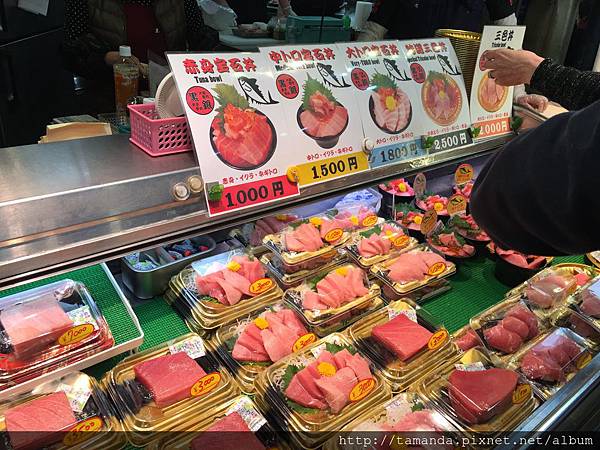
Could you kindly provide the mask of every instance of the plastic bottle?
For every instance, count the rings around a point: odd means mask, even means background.
[[[119,119],[124,119],[127,115],[127,105],[130,99],[138,95],[139,70],[137,65],[131,56],[131,48],[128,46],[120,46],[119,51],[120,57],[120,61],[113,66],[114,74],[116,111]]]

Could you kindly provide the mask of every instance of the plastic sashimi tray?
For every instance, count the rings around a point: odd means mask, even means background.
[[[112,333],[115,343],[112,347],[63,367],[57,368],[42,375],[0,392],[0,402],[23,392],[30,391],[39,384],[59,378],[71,372],[84,369],[123,353],[135,349],[140,346],[144,338],[144,333],[134,312],[105,264],[101,264],[19,286],[0,292],[0,298],[64,279],[71,279],[85,284],[107,322]]]

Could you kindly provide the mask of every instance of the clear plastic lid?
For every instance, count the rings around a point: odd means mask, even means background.
[[[503,358],[518,351],[528,342],[544,331],[545,327],[527,305],[517,296],[500,302],[471,319],[470,324],[491,354]]]
[[[241,395],[216,406],[210,414],[192,418],[185,425],[186,433],[169,433],[154,447],[163,450],[176,448],[195,449],[206,449],[219,448],[223,449],[238,448],[252,449],[281,448],[282,442],[271,425],[267,421],[250,397]]]
[[[266,247],[278,255],[288,264],[296,264],[324,254],[330,254],[332,250],[343,245],[348,239],[350,235],[349,231],[345,231],[346,224],[344,220],[339,220],[325,214],[294,222],[279,233],[265,236],[263,242]]]
[[[0,382],[13,384],[42,371],[85,354],[112,346],[114,341],[104,318],[84,285],[67,279],[16,294],[0,299]]]
[[[453,334],[453,341],[456,346],[460,351],[465,352],[473,348],[484,345],[478,334],[472,329],[470,325],[468,325],[458,330],[458,331]]]
[[[281,213],[275,215],[269,216],[259,219],[255,222],[247,224],[238,229],[239,233],[236,233],[241,239],[246,246],[253,250],[258,249],[263,247],[263,240],[265,236],[272,234],[277,234],[292,222],[299,220],[298,216],[292,213]]]
[[[58,379],[41,385],[29,392],[18,396],[0,404],[0,431],[6,432],[9,441],[13,449],[70,447],[79,444],[89,448],[118,449],[125,444],[123,433],[107,433],[107,431],[121,431],[119,423],[113,413],[108,399],[94,379],[80,372],[75,372]],[[81,433],[83,429],[94,432]]]
[[[494,366],[484,351],[474,348],[434,372],[427,375],[419,382],[418,393],[421,398],[428,401],[456,427],[471,437],[486,435],[492,437],[513,429],[539,405],[533,394],[532,385],[516,371]]]
[[[392,221],[386,221],[372,227],[362,230],[354,232],[347,250],[349,256],[363,268],[368,268],[374,264],[382,262],[402,252],[412,248],[418,244],[417,240],[409,236],[406,231],[398,222]]]
[[[509,367],[516,369],[530,380],[537,392],[542,398],[547,399],[555,393],[579,370],[586,366],[591,360],[595,353],[587,347],[585,339],[568,329],[559,328],[541,336],[519,351],[510,361]]]
[[[433,252],[427,245],[420,245],[411,250],[403,253],[398,256],[387,260],[380,264],[374,265],[371,269],[371,273],[389,286],[398,294],[403,295],[420,288],[432,282],[453,274],[456,270],[455,264],[446,260],[437,253]]]
[[[592,280],[575,295],[572,297],[571,302],[579,313],[587,317],[596,324],[600,326],[600,276]]]
[[[317,258],[293,265],[288,265],[276,255],[272,253],[266,254],[261,256],[261,261],[267,269],[270,275],[274,277],[282,288],[287,289],[298,286],[306,279],[311,277],[324,270],[328,270],[336,266],[345,261],[346,257],[346,253],[345,249],[335,249],[331,254],[327,254]]]
[[[575,310],[567,307],[563,307],[556,310],[550,318],[550,322],[553,326],[558,327],[566,328],[572,331],[586,340],[586,345],[596,351],[600,350],[600,329],[595,322],[589,317],[581,314]]]
[[[301,313],[307,323],[311,325],[318,325],[345,314],[350,316],[352,310],[368,304],[380,294],[380,286],[369,281],[365,271],[353,264],[344,264],[330,270],[320,272],[297,287],[287,290],[284,295],[284,301]]]
[[[361,414],[390,395],[387,387],[364,354],[357,350],[346,337],[340,334],[332,334],[297,353],[293,354],[273,365],[258,378],[269,402],[287,422],[288,430],[303,433],[312,432],[318,442],[312,442],[315,446],[326,441],[330,435],[336,431],[351,418]]]
[[[345,231],[352,231],[370,227],[385,220],[385,219],[378,217],[376,208],[358,203],[354,205],[346,205],[342,208],[327,211],[325,215],[334,219],[341,227]]]
[[[154,348],[144,351],[125,359],[106,375],[103,382],[123,420],[124,427],[134,445],[144,445],[158,436],[150,432],[166,431],[184,423],[189,419],[190,415],[204,413],[210,408],[238,392],[234,382],[218,361],[211,346],[197,335],[191,333]]]

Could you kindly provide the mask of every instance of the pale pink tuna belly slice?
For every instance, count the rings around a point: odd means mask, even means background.
[[[506,317],[510,317],[513,316],[517,318],[526,323],[529,329],[528,340],[538,335],[539,331],[537,317],[528,309],[522,305],[515,305],[506,313]]]
[[[500,324],[499,324],[484,331],[484,336],[489,346],[505,353],[512,353],[519,349],[523,343],[522,339],[518,334],[506,329]]]
[[[303,406],[310,408],[315,408],[323,410],[327,408],[327,404],[323,401],[310,395],[303,385],[298,377],[297,373],[292,379],[285,392],[286,397],[295,402]]]
[[[337,371],[336,374],[330,377],[323,377],[316,381],[316,384],[324,395],[328,405],[333,413],[339,413],[349,402],[349,394],[358,381],[352,369],[346,367]]]
[[[223,279],[216,279],[216,281],[225,293],[225,299],[228,304],[232,306],[236,304],[240,301],[242,297],[242,293],[232,285]]]
[[[302,304],[303,308],[309,310],[324,310],[330,308],[327,304],[322,301],[322,296],[315,292],[311,291],[306,291],[303,295],[303,299]]]
[[[524,340],[528,339],[529,333],[529,328],[527,324],[518,318],[513,316],[508,316],[501,320],[502,327],[517,334]]]

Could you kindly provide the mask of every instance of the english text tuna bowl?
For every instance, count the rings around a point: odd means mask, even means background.
[[[310,135],[307,131],[301,120],[301,115],[305,110],[301,104],[297,112],[297,122],[300,129],[309,137],[315,140],[318,145],[323,148],[328,149],[334,147],[338,142],[340,137],[345,131],[348,125],[349,121],[349,116],[346,117],[346,121],[343,127],[340,132],[334,135],[328,136],[318,137]],[[336,101],[336,105],[345,109],[345,107],[340,103]]]
[[[277,132],[272,122],[265,114],[258,110],[253,110],[256,114],[265,118],[271,132],[272,139],[270,147],[261,161],[255,164],[241,165],[243,164],[236,164],[228,160],[221,149],[220,151],[215,141],[215,135],[214,130],[216,126],[218,126],[217,122],[218,116],[213,119],[210,129],[210,140],[212,149],[221,162],[232,168],[240,170],[254,170],[266,164],[273,156],[277,147]]]
[[[406,130],[410,126],[412,119],[412,105],[408,99],[409,115],[405,125],[399,129],[395,131],[380,125],[377,121],[375,115],[374,110],[375,104],[374,106],[373,96],[369,96],[369,110],[371,118],[373,122],[379,129],[385,133],[394,135],[399,134]]]

